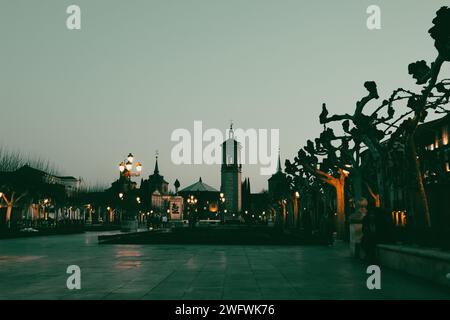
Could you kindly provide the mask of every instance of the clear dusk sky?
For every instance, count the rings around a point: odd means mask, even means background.
[[[322,102],[327,102],[330,112],[353,112],[355,101],[364,94],[363,81],[376,80],[382,98],[398,87],[415,88],[414,82],[407,72],[409,62],[423,59],[430,61],[437,55],[427,32],[438,8],[450,2],[434,0],[340,0],[178,0],[156,1],[80,0],[74,1],[52,0],[0,0],[0,145],[51,161],[66,175],[80,176],[90,183],[107,185],[117,178],[117,164],[131,151],[144,164],[144,178],[153,171],[155,150],[159,150],[161,172],[172,186],[177,177],[184,188],[202,176],[204,182],[220,188],[220,166],[176,166],[171,162],[170,153],[174,143],[169,140],[174,129],[183,128],[193,131],[193,120],[202,120],[204,128],[227,128],[232,118],[237,128],[280,129],[281,158],[292,158],[308,138],[315,138],[321,130],[318,120]],[[243,176],[251,178],[253,192],[267,188],[267,176],[259,176],[259,165],[243,167]],[[372,4],[380,5],[382,29],[371,31],[366,28],[366,8]],[[81,6],[81,30],[70,31],[66,27],[66,8],[72,4]]]

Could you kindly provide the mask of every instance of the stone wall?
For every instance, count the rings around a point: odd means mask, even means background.
[[[440,285],[450,287],[450,253],[432,249],[427,249],[407,246],[395,245],[378,245],[378,253],[381,266],[385,266],[402,272],[429,280]]]

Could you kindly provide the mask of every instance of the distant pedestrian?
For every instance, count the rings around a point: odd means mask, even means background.
[[[167,216],[163,216],[162,219],[163,228],[167,228],[168,222],[168,218]]]

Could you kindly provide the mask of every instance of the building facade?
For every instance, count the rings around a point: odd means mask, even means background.
[[[208,219],[220,219],[220,212],[223,208],[220,207],[220,192],[214,188],[203,182],[200,177],[199,181],[183,189],[178,193],[184,200],[186,217],[193,215],[197,218],[201,220]]]

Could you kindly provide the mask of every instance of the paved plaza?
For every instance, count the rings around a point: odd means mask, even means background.
[[[284,299],[450,299],[450,291],[422,280],[387,269],[382,269],[382,290],[371,291],[366,288],[366,266],[350,257],[345,246],[338,244],[332,247],[310,246],[254,246],[112,245],[97,245],[97,232],[84,234],[0,240],[0,299]],[[66,270],[69,265],[78,265],[81,269],[81,290],[68,290],[66,286],[67,277]]]

